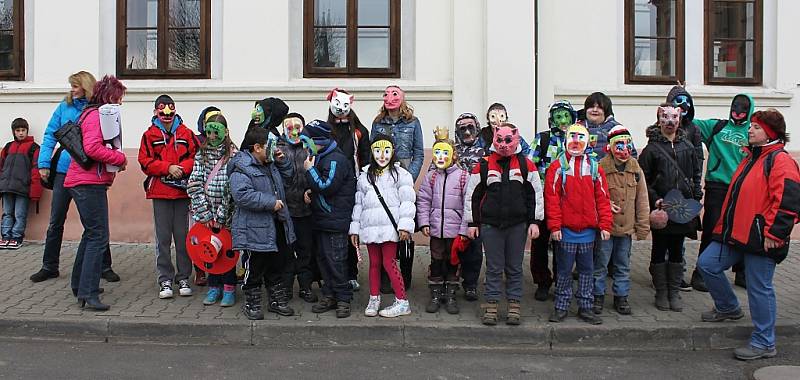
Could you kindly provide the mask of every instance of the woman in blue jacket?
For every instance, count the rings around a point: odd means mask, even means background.
[[[383,95],[383,105],[373,122],[370,135],[372,139],[378,134],[392,136],[396,149],[395,154],[402,167],[410,172],[415,182],[419,175],[424,161],[423,133],[419,119],[415,117],[413,109],[406,103],[404,91],[396,86],[388,86]]]
[[[46,128],[38,158],[38,167],[42,180],[50,183],[53,192],[51,206],[51,212],[44,250],[42,268],[29,279],[34,282],[39,282],[59,276],[59,260],[65,221],[72,198],[68,191],[63,187],[65,177],[71,161],[70,155],[61,148],[55,149],[57,142],[54,133],[69,122],[77,122],[83,110],[92,96],[96,80],[90,72],[80,71],[69,76],[68,81],[72,89],[59,104],[55,110]],[[103,260],[101,277],[112,283],[120,280],[119,276],[112,270],[110,248],[107,247]]]

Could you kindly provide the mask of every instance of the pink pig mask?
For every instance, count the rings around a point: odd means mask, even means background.
[[[388,110],[395,110],[399,109],[402,104],[405,100],[405,94],[403,90],[398,87],[394,86],[390,86],[386,88],[383,96],[384,108]]]
[[[676,130],[680,122],[680,108],[669,106],[665,106],[663,107],[659,107],[657,112],[658,118],[658,123],[661,128],[669,130],[670,133]]]
[[[518,129],[507,126],[502,126],[495,129],[494,135],[493,146],[494,150],[503,157],[507,157],[516,153],[519,147],[520,137]]]

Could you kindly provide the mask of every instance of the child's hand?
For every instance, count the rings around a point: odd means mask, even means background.
[[[315,162],[315,156],[310,156],[304,161],[303,165],[305,170],[307,171],[309,170],[314,166]]]
[[[657,209],[661,209],[663,206],[663,199],[659,199],[655,202],[655,206]]]
[[[411,237],[410,233],[406,231],[400,230],[399,233],[399,237],[401,241],[405,241],[410,240]]]
[[[425,237],[430,237],[430,227],[426,226],[424,227],[422,227],[421,231]]]
[[[610,232],[603,230],[601,230],[600,235],[602,240],[604,241],[609,240],[611,235]]]
[[[468,238],[472,240],[477,239],[475,238],[479,237],[479,228],[477,227],[469,227],[468,230]]]
[[[531,240],[535,239],[539,237],[540,233],[538,225],[534,224],[531,224],[528,228],[528,239]]]
[[[355,234],[351,234],[353,235],[350,235],[350,239],[351,243],[354,247],[358,248],[359,244],[359,235]],[[359,260],[360,262],[360,258],[359,256]],[[360,254],[359,255],[360,257]]]
[[[50,173],[50,169],[46,168],[41,168],[38,170],[41,178],[46,182],[47,182],[47,178],[48,178]]]
[[[183,175],[183,171],[181,167],[177,165],[170,165],[168,170],[171,177],[176,179],[180,179]]]
[[[618,214],[622,211],[621,207],[612,201],[611,204],[611,210],[613,214]]]
[[[562,239],[562,234],[561,230],[558,230],[551,233],[551,239],[554,241],[561,241]]]
[[[304,193],[304,200],[305,204],[311,204],[312,201],[311,196],[311,190],[306,190]]]
[[[274,207],[273,206],[273,211],[276,212],[277,212],[282,209],[284,205],[282,201],[281,200],[277,200]]]
[[[278,162],[283,162],[285,158],[285,155],[280,148],[276,148],[273,154],[274,160]]]

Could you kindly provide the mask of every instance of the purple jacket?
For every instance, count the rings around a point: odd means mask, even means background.
[[[440,238],[454,238],[459,235],[467,235],[467,224],[464,215],[464,204],[466,189],[466,184],[469,178],[469,173],[455,165],[445,170],[437,169],[428,171],[419,188],[417,199],[417,217],[419,227],[430,227],[430,236]]]

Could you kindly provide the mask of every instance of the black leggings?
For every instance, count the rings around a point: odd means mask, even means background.
[[[672,263],[683,263],[683,244],[685,237],[684,235],[664,234],[653,231],[652,236],[651,264],[658,264],[666,262],[667,260]]]

